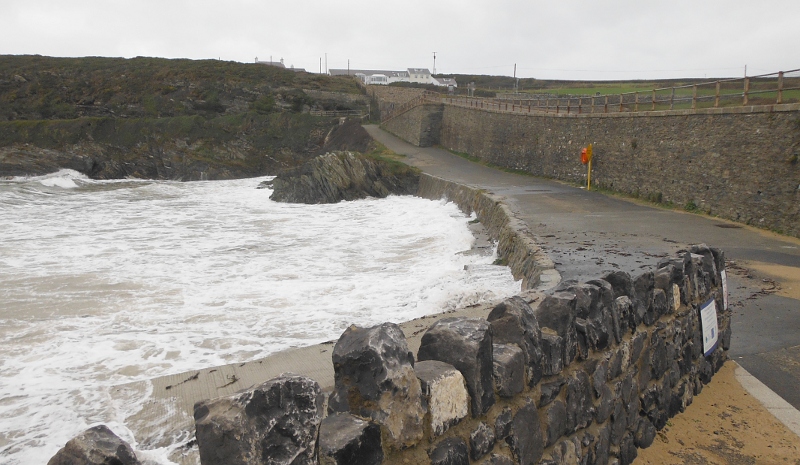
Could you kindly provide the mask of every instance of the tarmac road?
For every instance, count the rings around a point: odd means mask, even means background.
[[[733,310],[733,334],[730,356],[763,383],[796,408],[800,410],[800,302],[796,281],[794,292],[782,292],[793,284],[781,277],[800,273],[800,240],[709,217],[660,208],[575,187],[545,179],[509,173],[471,162],[439,148],[420,148],[407,143],[375,126],[364,126],[371,136],[395,152],[406,156],[405,162],[435,176],[481,188],[503,197],[516,216],[525,222],[536,241],[555,263],[564,280],[573,279],[580,281],[596,278],[606,271],[621,270],[637,275],[645,267],[653,266],[662,258],[697,242],[724,249],[728,262],[730,305]],[[755,267],[775,272],[765,274],[753,271]]]

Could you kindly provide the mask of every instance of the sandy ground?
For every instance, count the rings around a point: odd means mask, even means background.
[[[781,464],[800,465],[800,438],[782,424],[739,384],[735,377],[736,364],[729,361],[714,377],[686,411],[671,419],[667,426],[658,434],[651,448],[639,450],[635,465],[664,465]]]

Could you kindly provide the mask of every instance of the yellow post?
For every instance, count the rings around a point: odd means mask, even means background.
[[[591,184],[591,175],[592,163],[591,158],[589,158],[588,165],[587,184],[587,190],[590,190]]]

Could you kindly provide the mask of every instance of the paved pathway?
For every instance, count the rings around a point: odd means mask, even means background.
[[[800,407],[800,300],[773,292],[781,283],[749,271],[753,266],[797,274],[800,269],[800,240],[777,235],[717,219],[653,207],[544,179],[508,173],[470,162],[441,149],[415,147],[374,126],[365,126],[371,136],[397,153],[407,156],[406,162],[436,176],[485,189],[501,196],[521,220],[525,221],[532,235],[553,260],[563,279],[585,280],[595,278],[603,272],[618,269],[637,275],[641,268],[654,266],[660,258],[695,243],[705,243],[724,250],[729,261],[730,301],[734,313],[731,357],[757,378],[796,408]]]

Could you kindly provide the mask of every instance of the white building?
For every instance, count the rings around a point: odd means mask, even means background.
[[[420,68],[409,68],[404,71],[374,70],[338,69],[330,69],[329,74],[333,76],[343,76],[347,75],[356,77],[361,80],[364,84],[387,85],[396,82],[406,82],[424,84],[429,84],[453,88],[458,87],[454,78],[434,78],[428,69]]]

